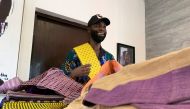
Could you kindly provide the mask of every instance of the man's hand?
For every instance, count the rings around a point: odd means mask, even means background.
[[[73,78],[82,76],[87,75],[88,75],[90,71],[90,66],[92,65],[88,64],[85,64],[87,65],[83,65],[78,67],[71,71],[71,77]]]

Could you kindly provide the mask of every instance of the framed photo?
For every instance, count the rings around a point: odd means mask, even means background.
[[[130,64],[135,63],[135,47],[119,43],[117,43],[117,60],[120,64],[124,66]]]

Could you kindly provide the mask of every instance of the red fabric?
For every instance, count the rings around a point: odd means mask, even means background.
[[[42,89],[46,88],[54,91],[60,94],[65,96],[66,98],[64,99],[68,101],[66,102],[70,102],[80,96],[80,92],[81,92],[83,85],[79,83],[72,79],[66,76],[63,71],[57,68],[52,68],[42,74],[28,81],[23,83],[22,86],[31,86],[29,85],[37,86],[39,88],[44,88]]]

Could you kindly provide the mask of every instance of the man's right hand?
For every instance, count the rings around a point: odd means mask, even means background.
[[[90,71],[90,66],[92,65],[88,64],[84,64],[86,65],[82,65],[78,67],[71,71],[71,77],[73,78],[82,76],[87,75],[88,75]]]

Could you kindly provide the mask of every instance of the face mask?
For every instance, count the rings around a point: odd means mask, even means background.
[[[97,31],[93,31],[92,29],[91,33],[91,37],[96,43],[100,43],[105,39],[106,35],[106,33],[103,34],[103,36],[100,36],[100,33],[99,35]]]

